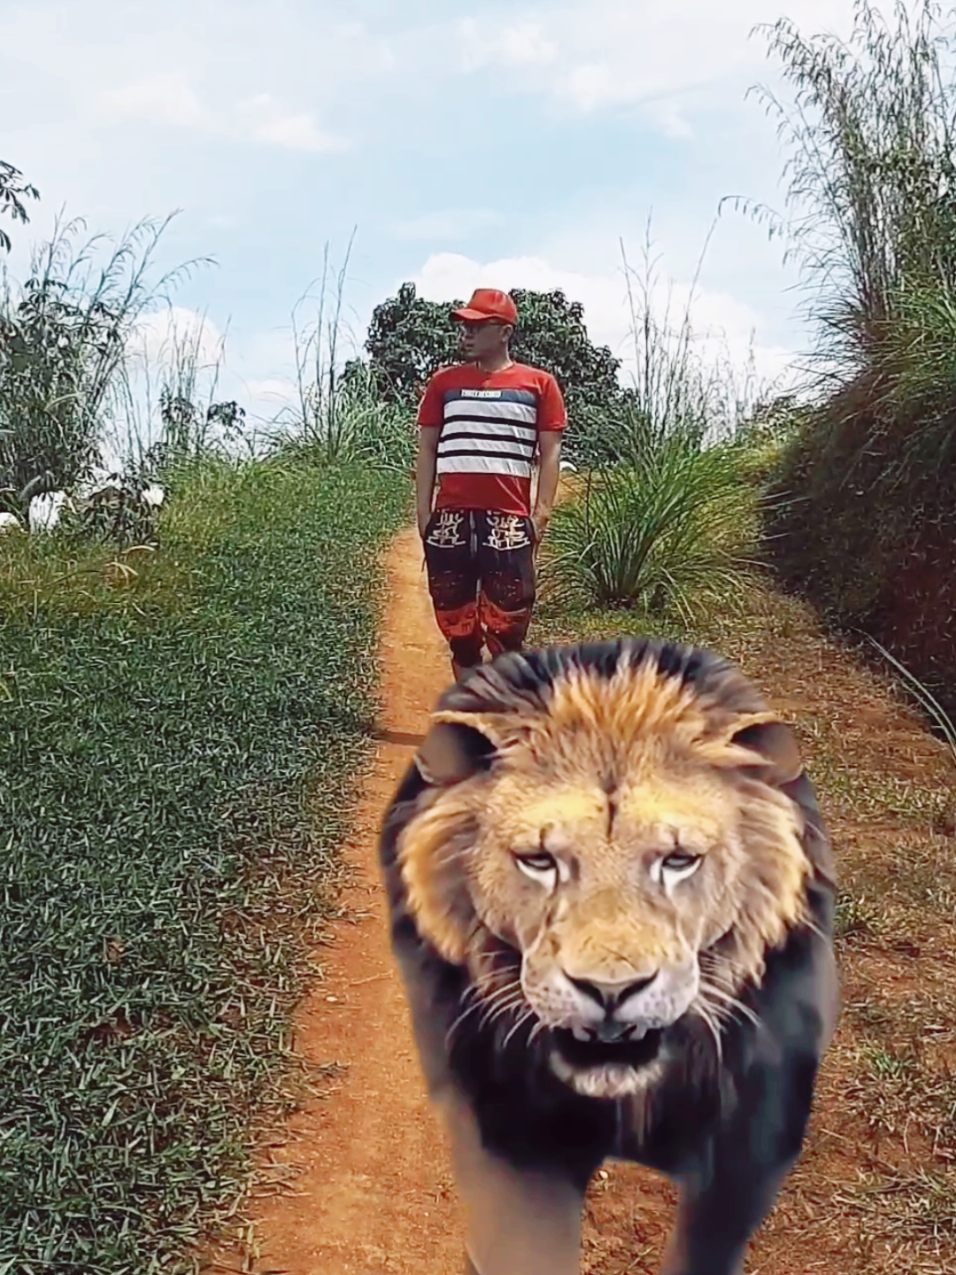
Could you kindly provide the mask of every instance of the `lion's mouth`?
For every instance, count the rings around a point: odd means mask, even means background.
[[[636,1069],[646,1066],[658,1057],[664,1029],[649,1029],[638,1035],[639,1029],[633,1027],[624,1031],[613,1040],[603,1039],[596,1032],[577,1032],[562,1028],[553,1029],[552,1033],[556,1045],[564,1060],[574,1069],[583,1070],[609,1064],[629,1066]]]

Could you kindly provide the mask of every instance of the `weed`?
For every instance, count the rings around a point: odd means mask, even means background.
[[[836,936],[845,940],[859,936],[869,937],[878,933],[880,928],[879,916],[877,910],[865,897],[851,895],[845,891],[840,891],[836,899],[834,922],[834,931]]]

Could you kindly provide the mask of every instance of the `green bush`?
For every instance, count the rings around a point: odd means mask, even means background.
[[[0,944],[0,1269],[37,1275],[143,1275],[189,1270],[188,1247],[240,1191],[248,1167],[250,1118],[283,1098],[288,1020],[309,970],[308,929],[323,917],[323,890],[349,817],[353,777],[364,755],[373,706],[380,546],[403,514],[405,486],[367,468],[323,470],[206,461],[182,469],[161,518],[160,549],[119,554],[103,546],[72,548],[59,537],[10,538],[0,545]]]
[[[139,320],[162,293],[191,267],[192,262],[154,281],[150,279],[152,259],[168,220],[159,223],[143,222],[132,230],[96,264],[107,239],[100,234],[78,245],[82,221],[58,225],[52,239],[34,253],[30,273],[23,286],[16,286],[4,275],[0,298],[0,483],[5,505],[25,517],[31,495],[58,489],[70,490],[89,477],[98,463],[102,433],[111,417],[122,413],[128,393],[129,342]]]
[[[675,613],[688,619],[713,606],[730,600],[744,588],[750,570],[744,556],[755,532],[757,496],[741,477],[737,449],[727,443],[703,449],[695,438],[676,433],[660,440],[631,464],[590,476],[575,497],[557,507],[549,531],[543,573],[543,594],[571,606],[636,608],[647,613]]]

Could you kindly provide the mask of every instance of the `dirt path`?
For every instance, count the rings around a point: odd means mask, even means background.
[[[296,1050],[312,1064],[338,1064],[343,1070],[330,1089],[295,1115],[267,1153],[264,1177],[282,1183],[281,1190],[256,1194],[246,1212],[255,1227],[240,1265],[219,1260],[217,1268],[278,1275],[460,1275],[462,1247],[453,1190],[439,1127],[426,1103],[399,980],[388,945],[384,894],[379,882],[376,841],[381,816],[427,724],[429,709],[450,677],[449,664],[431,612],[417,534],[410,528],[395,539],[387,562],[389,598],[401,600],[385,612],[380,648],[382,685],[376,756],[368,772],[353,834],[343,856],[351,871],[341,900],[345,917],[330,926],[330,947],[322,953],[323,978],[299,1009],[295,1024]]]
[[[281,1275],[461,1275],[461,1222],[440,1128],[426,1104],[398,977],[389,951],[375,842],[382,813],[425,727],[429,710],[449,676],[446,654],[432,619],[417,536],[411,528],[398,536],[388,556],[390,606],[381,639],[382,703],[377,749],[345,858],[352,871],[343,898],[344,918],[334,923],[321,959],[323,976],[296,1016],[296,1048],[309,1062],[343,1068],[330,1090],[305,1105],[263,1151],[263,1183],[245,1211],[252,1223],[240,1256],[218,1254],[213,1270]],[[951,1049],[956,1005],[941,989],[954,987],[954,925],[942,933],[925,898],[897,899],[891,927],[871,910],[840,944],[848,1009],[823,1075],[808,1151],[752,1252],[752,1275],[924,1275],[951,1269],[927,1240],[923,1203],[916,1201],[913,1221],[866,1214],[871,1193],[927,1168],[944,1175],[952,1162],[913,1143],[917,1126],[885,1130],[897,1111],[882,1073],[861,1071],[861,1050],[898,1048],[895,1030],[874,1041],[853,1006],[902,1023],[900,995],[912,995],[918,970],[903,937],[916,939],[923,985],[935,993],[927,1013],[949,1026],[944,1043]],[[927,809],[908,796],[912,780],[940,774],[941,751],[909,714],[803,617],[790,615],[785,626],[757,618],[740,650],[726,649],[795,723],[816,763],[846,783],[847,798],[825,802],[845,884],[871,899],[899,858],[935,863],[947,881],[955,878],[952,839],[932,836]],[[634,1166],[611,1166],[594,1182],[586,1207],[582,1275],[653,1275],[672,1215],[674,1193],[667,1182]],[[880,790],[865,787],[878,774]],[[939,903],[950,917],[949,895]]]

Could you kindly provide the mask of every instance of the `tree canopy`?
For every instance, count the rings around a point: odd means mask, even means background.
[[[33,186],[23,180],[23,174],[11,164],[0,160],[0,213],[8,213],[14,221],[19,221],[25,224],[29,221],[21,196],[35,200],[39,198],[39,191]],[[4,230],[0,227],[0,248],[10,252],[11,240]]]

